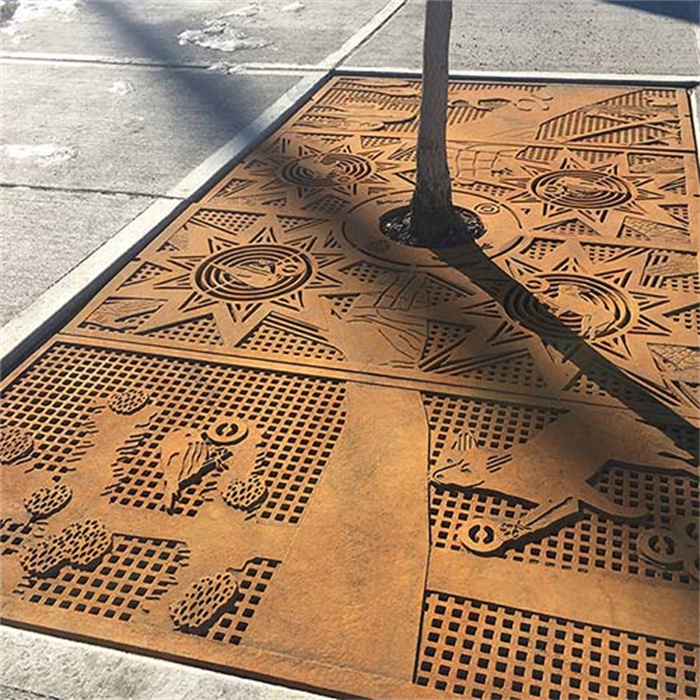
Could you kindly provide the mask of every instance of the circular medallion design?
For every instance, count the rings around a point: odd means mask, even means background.
[[[317,157],[307,157],[294,160],[285,166],[282,172],[283,178],[294,185],[308,187],[327,187],[351,184],[358,182],[371,175],[373,171],[371,162],[361,156],[345,153],[332,153]]]
[[[625,181],[615,175],[603,172],[571,169],[551,172],[542,175],[533,180],[531,187],[534,194],[542,200],[573,209],[605,209],[619,206],[632,199],[632,191]]]
[[[352,247],[369,257],[405,267],[426,268],[452,267],[456,265],[473,261],[473,254],[469,246],[462,246],[463,254],[459,247],[450,249],[449,261],[431,249],[408,246],[389,240],[381,230],[380,222],[391,211],[407,207],[413,194],[413,190],[404,190],[377,195],[360,203],[349,211],[343,223],[343,236]],[[492,258],[503,254],[519,243],[517,235],[523,227],[514,211],[505,205],[494,202],[480,195],[453,189],[453,201],[456,208],[489,216],[488,220],[481,219],[486,228],[486,233],[475,240],[480,247],[487,243],[488,256]]]
[[[310,278],[313,271],[309,259],[300,251],[285,246],[269,244],[256,244],[223,251],[205,260],[195,272],[195,281],[200,290],[206,294],[217,299],[227,301],[253,302],[275,298],[288,294],[303,286]]]
[[[635,322],[633,301],[625,295],[623,291],[602,280],[569,273],[552,273],[540,275],[524,283],[524,287],[515,287],[504,301],[508,313],[529,328],[548,337],[568,337],[567,329],[584,338],[593,339],[607,337],[622,333]]]

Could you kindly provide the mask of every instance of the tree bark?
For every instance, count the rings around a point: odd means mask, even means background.
[[[425,24],[422,93],[417,150],[417,181],[411,204],[411,231],[421,245],[430,246],[431,242],[437,244],[447,237],[457,221],[457,215],[453,207],[450,176],[447,159],[446,134],[449,67],[448,67],[450,31],[452,15],[452,0],[427,0]]]

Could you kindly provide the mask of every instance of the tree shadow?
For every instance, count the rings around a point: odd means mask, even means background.
[[[162,69],[168,71],[168,78],[176,83],[178,94],[177,105],[191,105],[200,111],[206,111],[207,118],[213,121],[216,129],[229,137],[236,135],[245,135],[246,129],[258,115],[256,111],[247,106],[247,102],[233,78],[227,81],[225,90],[221,90],[215,73],[207,73],[204,69],[177,65],[182,63],[182,56],[165,42],[157,40],[151,32],[132,17],[126,3],[118,2],[98,2],[90,5],[90,9],[104,19],[130,44],[141,54],[150,58],[156,63],[171,67]],[[173,36],[173,45],[177,46],[176,38]]]
[[[700,24],[700,4],[695,0],[603,0],[607,3],[626,7],[643,12],[659,15],[694,24]]]
[[[475,241],[457,249],[434,249],[434,254],[465,277],[465,281],[479,289],[499,304],[506,318],[511,318],[524,326],[544,343],[556,348],[569,347],[566,359],[576,365],[582,374],[600,386],[599,376],[607,376],[603,389],[649,425],[661,430],[681,449],[694,451],[697,440],[697,428],[665,402],[662,397],[655,395],[652,387],[631,376],[593,346],[589,338],[582,336],[565,323],[544,304],[523,284],[512,277],[489,257]],[[511,312],[514,306],[520,309],[528,309],[531,315],[521,314],[515,315]],[[546,337],[541,330],[542,326],[547,328]]]

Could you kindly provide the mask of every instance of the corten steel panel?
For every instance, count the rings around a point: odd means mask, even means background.
[[[676,89],[455,82],[451,85],[448,134],[455,203],[480,215],[488,231],[474,246],[433,252],[399,246],[379,233],[379,216],[407,202],[413,185],[419,85],[415,80],[338,77],[124,268],[67,326],[6,379],[2,408],[2,615],[7,621],[338,693],[385,697],[698,697],[698,179],[686,93]]]

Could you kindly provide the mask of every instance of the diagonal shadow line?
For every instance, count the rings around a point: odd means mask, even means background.
[[[248,126],[258,113],[246,107],[246,101],[241,94],[236,94],[235,80],[227,81],[227,90],[217,89],[214,83],[219,81],[209,79],[199,70],[169,70],[168,75],[182,90],[182,99],[178,101],[196,104],[207,110],[207,115],[215,120],[217,129],[230,136],[234,134],[244,134]],[[110,0],[106,2],[100,1],[90,4],[90,9],[105,19],[128,42],[144,55],[162,64],[180,64],[182,57],[165,42],[158,39],[129,15],[129,10],[124,3]]]
[[[697,25],[700,24],[700,6],[696,0],[602,0],[606,3],[626,7],[638,11],[667,17]]]
[[[536,327],[546,326],[551,336],[550,345],[555,348],[566,343],[576,346],[575,352],[565,355],[590,381],[599,386],[647,423],[664,433],[683,451],[697,452],[698,428],[652,393],[649,388],[630,375],[590,344],[588,340],[563,322],[537,299],[533,293],[504,270],[486,254],[479,244],[473,242],[456,248],[434,248],[429,250],[438,258],[465,277],[465,289],[475,285],[489,298],[497,302],[501,308],[504,320],[513,319],[524,326],[544,343],[549,339]],[[379,231],[379,222],[370,219],[360,211],[356,210],[349,213],[336,215],[334,219],[340,225],[353,219],[353,226],[361,226],[370,231]],[[537,314],[536,326],[527,325],[527,319],[513,317],[508,311],[508,299],[518,295],[524,308],[535,309]],[[463,318],[468,321],[463,311],[456,305],[452,316],[457,323]],[[596,374],[603,372],[613,379],[603,385]],[[547,375],[538,365],[537,357],[533,357],[536,367],[542,376]],[[687,441],[689,433],[695,447],[689,448]],[[412,309],[411,316],[418,316],[420,312]],[[427,308],[423,320],[429,321]],[[345,238],[344,247],[351,246]]]
[[[538,325],[546,325],[550,330],[553,346],[560,342],[573,344],[577,349],[566,358],[577,366],[582,373],[598,384],[593,373],[602,370],[614,379],[604,385],[605,391],[613,396],[647,423],[665,433],[677,446],[685,451],[689,448],[678,431],[690,431],[694,435],[698,434],[698,429],[657,397],[651,391],[591,345],[589,341],[564,323],[537,299],[529,289],[517,281],[486,255],[476,241],[456,249],[434,249],[433,253],[499,304],[506,318],[512,318],[507,309],[509,299],[518,296],[526,308],[536,309]],[[527,319],[515,318],[544,342],[549,339],[527,323]]]
[[[433,252],[500,304],[508,317],[504,304],[508,294],[520,294],[538,309],[540,320],[544,320],[560,340],[568,340],[578,345],[578,351],[570,358],[586,376],[595,364],[616,379],[604,388],[648,423],[664,432],[679,445],[678,428],[696,431],[694,426],[650,393],[648,388],[643,386],[596,350],[538,302],[532,293],[505,272],[485,254],[476,243],[457,249],[437,249]],[[236,114],[225,94],[212,88],[198,75],[184,71],[174,71],[175,75],[189,97],[214,110],[214,116],[223,129],[240,131],[251,120],[242,109]],[[117,30],[147,54],[164,63],[177,62],[179,57],[162,42],[156,42],[151,34],[128,16],[128,11],[115,2],[99,2],[92,6],[110,21]],[[376,227],[378,222],[369,222],[365,225]],[[644,400],[631,398],[630,394],[636,394]],[[343,218],[340,214],[335,217],[340,224]],[[468,259],[468,265],[464,261],[466,254]]]

